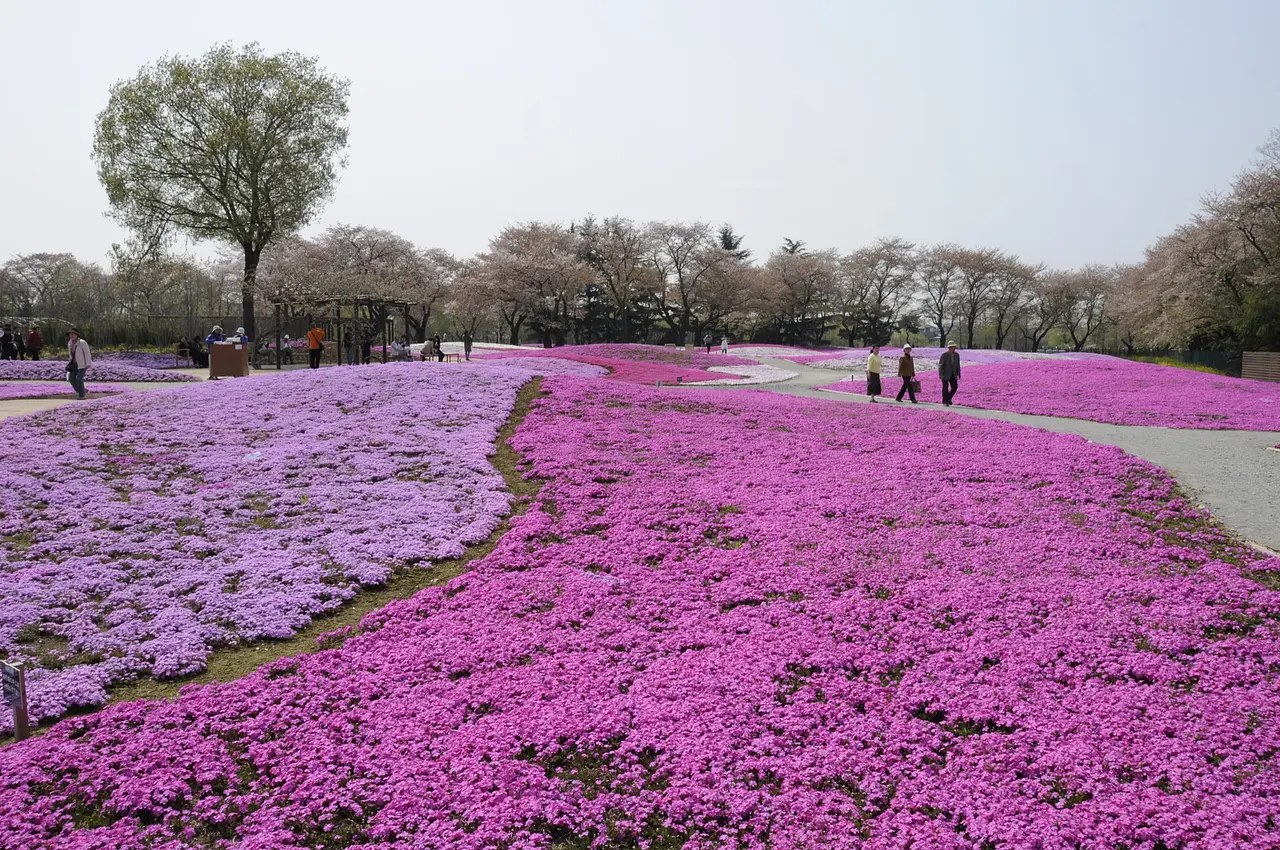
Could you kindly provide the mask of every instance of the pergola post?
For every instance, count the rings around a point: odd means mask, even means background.
[[[278,301],[275,305],[275,319],[276,341],[275,352],[276,368],[278,372],[282,369],[282,352],[281,348],[282,344],[281,305]]]

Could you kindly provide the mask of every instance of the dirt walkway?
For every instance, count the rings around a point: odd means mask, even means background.
[[[927,402],[915,406],[958,415],[1004,420],[1056,432],[1078,434],[1093,442],[1113,445],[1164,468],[1220,521],[1250,541],[1280,553],[1280,452],[1269,449],[1280,442],[1280,432],[1220,431],[1113,425],[1055,417],[1027,415],[959,406],[948,408]],[[785,382],[747,387],[717,389],[768,391],[854,403],[870,403],[864,396],[818,390],[818,386],[831,384],[846,376],[842,372],[811,367],[773,358],[752,358],[762,363],[799,373]],[[879,405],[892,408],[900,406],[891,398]],[[958,402],[964,400],[962,383]]]

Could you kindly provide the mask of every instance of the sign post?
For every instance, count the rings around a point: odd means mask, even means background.
[[[2,679],[4,702],[11,706],[13,712],[15,740],[22,741],[30,735],[25,684],[25,669],[19,664],[0,661],[0,679]]]

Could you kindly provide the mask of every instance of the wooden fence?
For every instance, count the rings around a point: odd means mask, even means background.
[[[1280,352],[1244,352],[1242,366],[1242,377],[1260,380],[1280,382]]]

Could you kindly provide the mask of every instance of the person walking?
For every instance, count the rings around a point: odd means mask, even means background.
[[[912,405],[917,403],[914,384],[916,374],[910,343],[904,345],[902,354],[899,358],[897,375],[902,379],[902,386],[897,394],[896,401],[902,402],[904,393],[909,395]]]
[[[26,348],[31,360],[36,361],[40,360],[40,354],[43,348],[44,342],[38,326],[33,324],[27,336]]]
[[[356,350],[354,334],[350,328],[347,328],[343,337],[343,344],[345,352],[347,365],[352,366],[356,364]]]
[[[722,337],[721,344],[721,355],[728,355],[729,343],[729,339],[726,335]]]
[[[307,333],[307,338],[309,358],[309,368],[318,370],[323,353],[323,345],[325,337],[325,333],[320,327],[312,327]]]
[[[10,325],[5,324],[0,330],[0,360],[11,360],[15,359],[16,353],[16,347],[14,343],[14,334]]]
[[[708,332],[704,334],[704,342],[706,349],[706,353],[709,355],[712,347],[713,341],[712,335]]]
[[[75,391],[78,399],[82,400],[86,398],[85,377],[87,369],[91,367],[92,363],[90,348],[87,342],[80,337],[77,329],[73,328],[68,333],[68,346],[69,360],[66,367],[68,380]]]
[[[15,354],[17,360],[24,360],[26,352],[25,338],[21,328],[19,328],[14,335]]]
[[[867,364],[867,392],[872,403],[877,403],[877,396],[882,393],[882,384],[881,380],[882,362],[878,345],[872,345]]]
[[[942,383],[942,397],[944,406],[951,406],[954,396],[958,389],[958,384],[960,377],[961,367],[956,343],[952,342],[948,344],[947,351],[942,354],[939,361],[939,373]]]
[[[465,360],[469,361],[473,346],[473,338],[471,332],[468,330],[463,332],[463,348]]]

